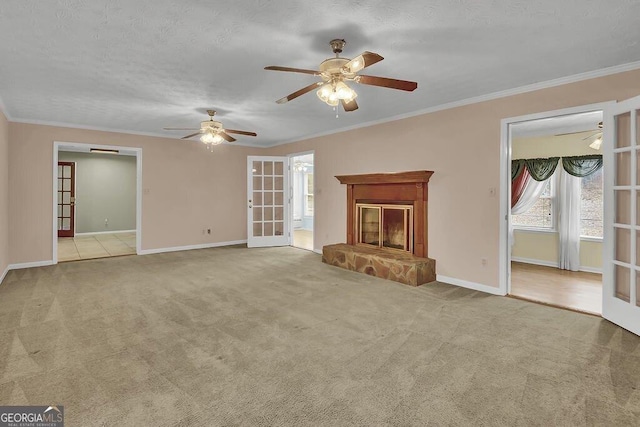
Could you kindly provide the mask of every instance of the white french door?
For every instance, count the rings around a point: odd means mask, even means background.
[[[286,246],[290,245],[289,226],[289,172],[288,157],[260,156],[248,156],[247,167],[248,181],[248,209],[247,213],[248,233],[247,247]]]
[[[603,280],[603,317],[620,326],[640,336],[640,106],[640,96],[613,105],[611,109],[605,110],[604,123],[605,140],[604,149],[605,197],[605,222]]]

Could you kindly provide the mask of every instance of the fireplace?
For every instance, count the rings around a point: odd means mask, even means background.
[[[330,245],[323,247],[323,261],[330,264],[416,286],[435,280],[435,260],[428,258],[428,223],[427,219],[428,205],[428,183],[433,171],[412,171],[410,172],[335,176],[339,181],[347,186],[347,227],[346,244]]]
[[[357,203],[356,208],[357,213],[356,224],[357,229],[356,234],[358,244],[370,245],[375,247],[402,250],[413,254],[413,205],[385,204],[369,204]]]

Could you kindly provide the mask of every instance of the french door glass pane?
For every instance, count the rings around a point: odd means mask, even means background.
[[[262,236],[262,223],[260,222],[258,222],[253,224],[253,236],[260,237]]]
[[[254,205],[253,210],[253,221],[262,221],[262,208],[260,207],[255,207]]]
[[[628,268],[617,265],[616,264],[614,273],[615,275],[614,284],[615,282],[615,296],[620,299],[629,302],[630,288],[630,271]]]
[[[63,205],[62,214],[63,217],[70,217],[70,205]]]
[[[262,193],[260,192],[253,192],[253,205],[256,206],[261,206],[262,204]]]
[[[252,169],[253,175],[262,175],[262,162],[258,161],[253,161],[253,165]]]
[[[631,142],[630,139],[630,113],[625,113],[620,115],[616,116],[616,141],[615,148],[629,147]]]
[[[262,190],[262,178],[261,176],[257,176],[253,178],[253,187],[254,191],[257,190]]]
[[[625,186],[631,184],[630,176],[631,160],[631,154],[628,150],[624,152],[616,153],[616,165],[615,186]]]
[[[264,189],[267,190],[273,190],[273,177],[269,176],[265,176],[264,179]]]
[[[71,178],[71,166],[65,166],[67,165],[63,166],[63,178]]]
[[[264,217],[265,221],[272,221],[273,219],[273,207],[268,206],[270,207],[264,207]]]
[[[273,175],[273,162],[269,161],[265,161],[264,164],[264,174],[265,176],[269,176]]]
[[[274,232],[276,236],[280,236],[284,235],[284,222],[280,222],[276,221],[275,223],[274,221]]]
[[[273,193],[271,192],[267,192],[263,194],[264,202],[264,206],[273,206]]]
[[[274,207],[274,219],[277,221],[282,221],[284,216],[283,207]]]
[[[274,195],[274,205],[279,206],[283,206],[284,202],[284,196],[283,192],[275,192]]]
[[[279,162],[275,162],[275,169],[274,174],[277,175],[284,175],[284,171],[283,166],[284,166],[283,162],[281,162],[277,161]]]
[[[69,192],[66,192],[62,193],[62,203],[65,204],[70,204],[70,197],[71,197]]]
[[[63,179],[63,191],[71,191],[71,180],[69,179]]]
[[[273,236],[273,222],[265,222],[264,225],[264,236]]]
[[[274,177],[274,190],[281,191],[283,190],[284,186],[283,181],[283,177]]]
[[[626,263],[630,263],[631,234],[630,229],[615,228],[615,237],[616,241],[615,250],[615,259],[622,262]]]
[[[615,193],[615,199],[616,204],[615,215],[615,223],[622,224],[631,224],[631,190],[616,190]]]
[[[62,230],[70,230],[70,218],[62,218]]]

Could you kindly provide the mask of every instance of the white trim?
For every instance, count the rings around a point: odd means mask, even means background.
[[[264,147],[267,148],[334,134],[403,119],[450,109],[492,100],[559,86],[591,79],[620,73],[633,70],[640,69],[640,61],[629,63],[577,74],[514,88],[438,105],[432,107],[377,120],[367,122],[351,126],[344,127],[321,132],[298,138],[272,144]]]
[[[580,235],[580,240],[583,241],[590,242],[603,243],[603,237],[582,236],[581,236]]]
[[[500,288],[489,286],[474,282],[449,277],[437,274],[436,277],[436,281],[453,285],[474,290],[491,294],[496,295],[503,296],[505,295]]]
[[[293,216],[294,212],[292,200],[294,194],[293,189],[293,177],[294,172],[291,166],[292,162],[291,161],[292,158],[311,154],[313,158],[314,192],[315,194],[315,187],[316,183],[315,181],[316,169],[315,150],[310,150],[306,151],[288,154],[289,162],[289,202],[290,222],[289,227],[290,241],[289,245],[293,247],[294,225],[294,220]],[[315,245],[316,239],[316,215],[317,201],[314,196],[314,209],[312,229],[312,244]],[[322,254],[322,252],[317,252],[313,249],[314,252]]]
[[[534,265],[544,266],[547,267],[558,268],[558,261],[552,261],[535,259],[519,257],[511,257],[511,261]],[[582,272],[595,273],[602,274],[602,268],[593,267],[585,266],[580,266],[578,271]],[[562,271],[568,271],[567,269]]]
[[[132,230],[119,230],[109,231],[97,232],[93,232],[75,233],[75,236],[90,236],[95,235],[112,234],[127,233],[136,232],[135,228]]]
[[[4,271],[0,277],[0,283],[1,285],[3,281],[7,274],[10,269],[8,264]]]
[[[45,261],[40,261],[23,263],[11,264],[8,266],[8,270],[12,270],[30,268],[36,267],[49,266],[55,264],[52,260],[49,260]]]
[[[52,179],[52,200],[52,264],[58,264],[58,258],[57,251],[58,247],[57,224],[57,175],[58,153],[61,149],[68,148],[87,148],[87,146],[110,150],[130,151],[136,158],[136,253],[140,254],[142,246],[142,197],[143,193],[142,188],[142,148],[138,147],[117,146],[88,143],[57,141],[53,141],[53,148]]]
[[[146,255],[162,253],[182,251],[219,247],[235,245],[246,244],[248,240],[240,240],[223,242],[209,243],[204,244],[192,245],[177,247],[168,247],[164,248],[148,249],[142,250],[137,253],[140,255]]]
[[[500,223],[499,260],[499,289],[505,295],[510,292],[511,262],[510,246],[508,240],[510,221],[511,190],[510,186],[511,166],[511,124],[547,118],[602,110],[603,112],[615,105],[615,101],[604,102],[585,105],[507,118],[501,119],[500,166],[500,209],[499,213]],[[607,210],[606,198],[604,199],[605,217]],[[640,62],[636,62],[636,68],[640,68]]]

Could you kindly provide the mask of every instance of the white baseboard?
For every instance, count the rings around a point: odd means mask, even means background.
[[[177,247],[159,248],[142,250],[138,252],[138,255],[145,255],[162,253],[171,252],[181,251],[210,248],[243,244],[247,244],[247,240],[236,240],[238,241],[233,241],[210,243]]]
[[[52,260],[49,260],[45,261],[41,261],[22,263],[11,264],[8,266],[8,270],[12,270],[29,268],[47,266],[52,265],[54,264]]]
[[[436,275],[436,279],[437,281],[453,285],[470,289],[491,294],[496,295],[504,296],[506,294],[497,287],[493,287],[477,283],[459,279],[449,277],[441,275]]]
[[[313,252],[321,255],[323,254],[322,250],[314,249]]]
[[[517,257],[511,257],[511,261],[524,263],[528,264],[544,266],[556,268],[559,266],[558,262],[543,260],[525,258]],[[602,269],[593,267],[585,266],[580,266],[578,271],[585,272],[602,274]]]
[[[0,277],[0,284],[2,283],[5,277],[9,270],[9,267],[8,264],[4,271]]]
[[[134,233],[138,230],[132,229],[134,230],[115,230],[111,231],[95,232],[75,233],[75,236],[88,236],[97,235],[108,234],[129,233]]]

